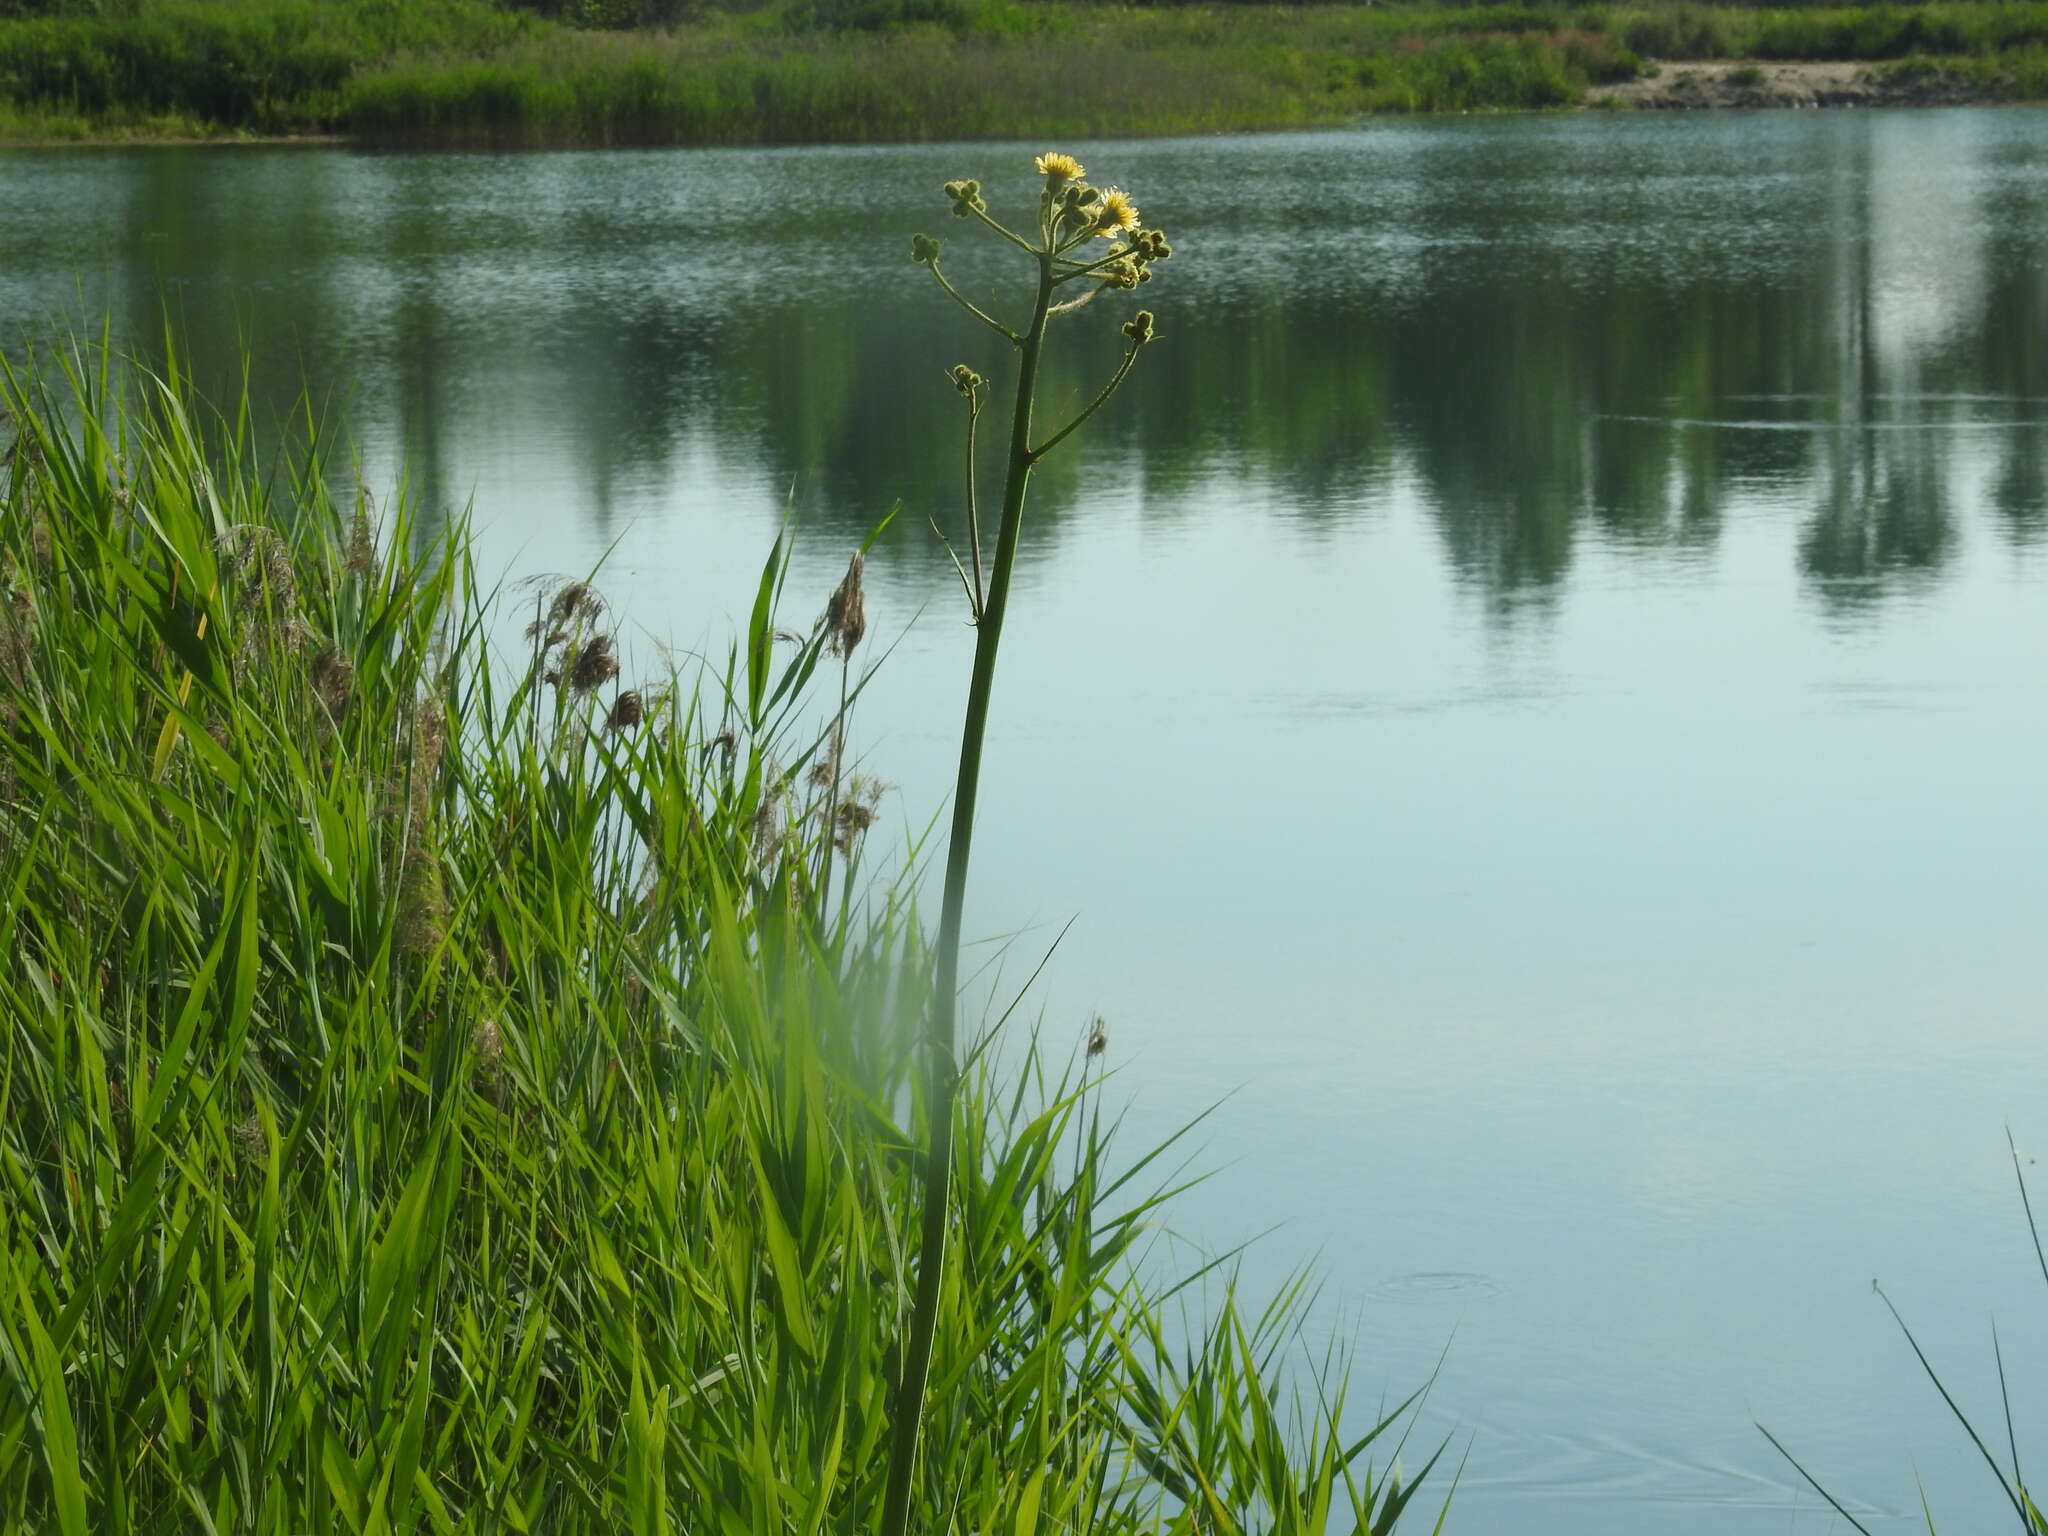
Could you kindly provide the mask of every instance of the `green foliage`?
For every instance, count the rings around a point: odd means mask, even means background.
[[[617,30],[637,28],[674,26],[702,8],[695,0],[506,0],[507,4],[573,27]]]
[[[0,0],[0,134],[19,138],[322,132],[393,141],[496,144],[699,144],[1169,133],[1308,126],[1375,112],[1545,108],[1580,104],[1591,90],[1638,77],[1644,59],[1797,58],[1926,59],[1951,92],[2003,98],[2041,94],[2039,69],[2027,57],[2048,45],[2048,2],[1782,7],[1676,4],[1569,7],[1562,4],[1327,6],[1195,5],[1129,10],[1051,0],[783,0],[740,15],[664,0],[276,0],[28,0]]]
[[[1992,1430],[1990,1440],[1955,1397],[1890,1296],[1874,1279],[1871,1288],[1883,1303],[1953,1421],[1972,1446],[2010,1507],[2022,1536],[2048,1536],[2048,1515],[2034,1497],[2020,1465],[2017,1428],[1996,1326],[1992,1332],[2003,1436]],[[1757,1422],[1756,1428],[1789,1465],[1851,1528],[1864,1536],[1872,1535],[1769,1429]],[[2048,1283],[2048,1250],[2044,1247],[2026,1183],[2022,1160],[2008,1128],[2007,1135],[2022,1209],[2040,1274]],[[1930,1536],[1938,1530],[1923,1488],[1920,1497]],[[2002,1441],[2008,1459],[2002,1464],[1994,1447]]]
[[[0,21],[0,98],[21,107],[59,108],[92,121],[177,113],[213,126],[273,130],[324,127],[335,93],[366,61],[407,50],[493,51],[535,30],[533,20],[481,0],[440,0],[418,8],[390,0],[259,0],[169,0],[141,7]]]
[[[151,375],[79,346],[0,376],[10,426],[0,487],[0,988],[0,1529],[45,1531],[854,1531],[872,1519],[912,1265],[917,1147],[931,1129],[908,1048],[931,975],[907,886],[862,870],[862,826],[822,792],[839,710],[807,727],[829,635],[777,639],[789,554],[777,543],[746,631],[719,668],[622,692],[604,603],[586,582],[488,599],[458,534],[435,535],[401,499],[381,519],[310,428],[288,461],[258,463],[247,405],[211,416],[172,369]],[[1148,1531],[1390,1529],[1416,1485],[1369,1473],[1334,1371],[1297,1398],[1274,1377],[1298,1321],[1294,1296],[1259,1314],[1139,1283],[1159,1156],[1111,1158],[1095,1088],[1029,1054],[1013,1075],[979,1065],[966,1081],[918,1516],[921,1529]],[[492,637],[535,625],[506,661]]]
[[[1743,58],[1836,60],[1890,60],[1925,53],[1979,57],[2048,44],[2048,6],[2033,0],[2012,0],[2008,3],[1843,6],[1823,5],[1794,8],[1711,7],[1687,4],[1621,8],[1595,13],[1602,29],[1618,36],[1627,48],[1642,56],[1669,60]]]
[[[1017,0],[801,0],[780,13],[783,25],[794,33],[900,33],[923,26],[941,27],[955,34],[972,34],[995,38],[1013,38],[1058,31],[1067,18],[1062,8],[1021,3]]]

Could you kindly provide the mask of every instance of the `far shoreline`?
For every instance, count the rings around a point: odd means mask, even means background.
[[[1663,62],[1639,78],[1589,94],[1581,109],[1666,110],[1797,109],[2011,105],[2039,104],[2037,99],[2020,99],[2001,93],[1994,83],[1917,60],[1886,64],[1849,60],[1813,60],[1719,59]]]
[[[1194,132],[1180,125],[1149,134],[1125,131],[1113,137],[1172,138],[1244,133],[1302,133],[1382,120],[1596,112],[1857,109],[2043,105],[2048,97],[2012,95],[2009,84],[1990,72],[1966,72],[1950,63],[1925,61],[1701,59],[1650,62],[1636,79],[1588,88],[1579,100],[1553,106],[1481,105],[1431,110],[1384,110],[1305,121],[1221,123]],[[229,128],[211,134],[186,124],[161,134],[142,128],[0,136],[0,150],[238,148],[344,148],[392,152],[447,150],[492,151],[681,148],[787,148],[967,141],[1003,142],[1042,135],[1022,134],[1004,138],[952,135],[670,139],[563,135],[538,126],[531,133],[265,133]],[[1079,140],[1105,136],[1081,131],[1068,136]]]

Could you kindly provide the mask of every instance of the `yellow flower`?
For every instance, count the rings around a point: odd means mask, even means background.
[[[1046,177],[1056,187],[1068,181],[1079,180],[1084,174],[1084,168],[1074,156],[1058,152],[1048,152],[1036,157],[1034,164],[1037,171]]]
[[[1137,229],[1141,214],[1128,195],[1119,188],[1111,187],[1103,192],[1097,222],[1097,234],[1106,238]]]

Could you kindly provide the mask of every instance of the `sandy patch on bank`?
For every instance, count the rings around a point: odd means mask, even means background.
[[[1650,109],[1877,106],[1951,104],[1977,98],[1963,83],[1932,72],[1887,78],[1882,66],[1846,61],[1732,61],[1662,62],[1656,75],[1590,93],[1594,101],[1610,95],[1621,105]]]

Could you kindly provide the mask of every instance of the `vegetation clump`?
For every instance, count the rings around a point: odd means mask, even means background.
[[[2014,0],[1778,7],[1631,1],[1586,7],[1550,0],[1487,4],[1197,4],[1126,8],[1075,0],[777,0],[742,10],[683,5],[674,0],[206,0],[29,0],[0,5],[0,138],[337,134],[374,142],[512,145],[716,144],[1186,133],[1337,124],[1364,114],[1562,108],[1640,76],[1653,60],[1926,60],[1958,93],[2003,100],[2048,92],[2048,2]]]
[[[246,408],[208,414],[173,366],[153,372],[83,348],[19,360],[0,377],[0,942],[0,1096],[0,1528],[49,1532],[801,1531],[870,1529],[882,1498],[918,1260],[922,1148],[952,1151],[919,1466],[907,1499],[917,1529],[1165,1531],[1392,1527],[1418,1486],[1364,1468],[1385,1419],[1346,1429],[1341,1372],[1319,1357],[1300,1397],[1280,1388],[1301,1297],[1243,1313],[1224,1284],[1179,1286],[1142,1255],[1159,1196],[1156,1153],[1112,1158],[1079,1047],[1066,1068],[1029,1049],[1013,1074],[964,1059],[950,1113],[936,1116],[914,1050],[934,978],[905,856],[873,857],[878,795],[839,755],[864,676],[850,670],[869,617],[855,570],[821,619],[789,636],[790,551],[779,541],[725,663],[694,677],[641,673],[589,581],[485,594],[460,533],[434,534],[403,499],[377,509],[309,432],[292,460],[259,462]],[[836,646],[837,700],[817,695]]]

